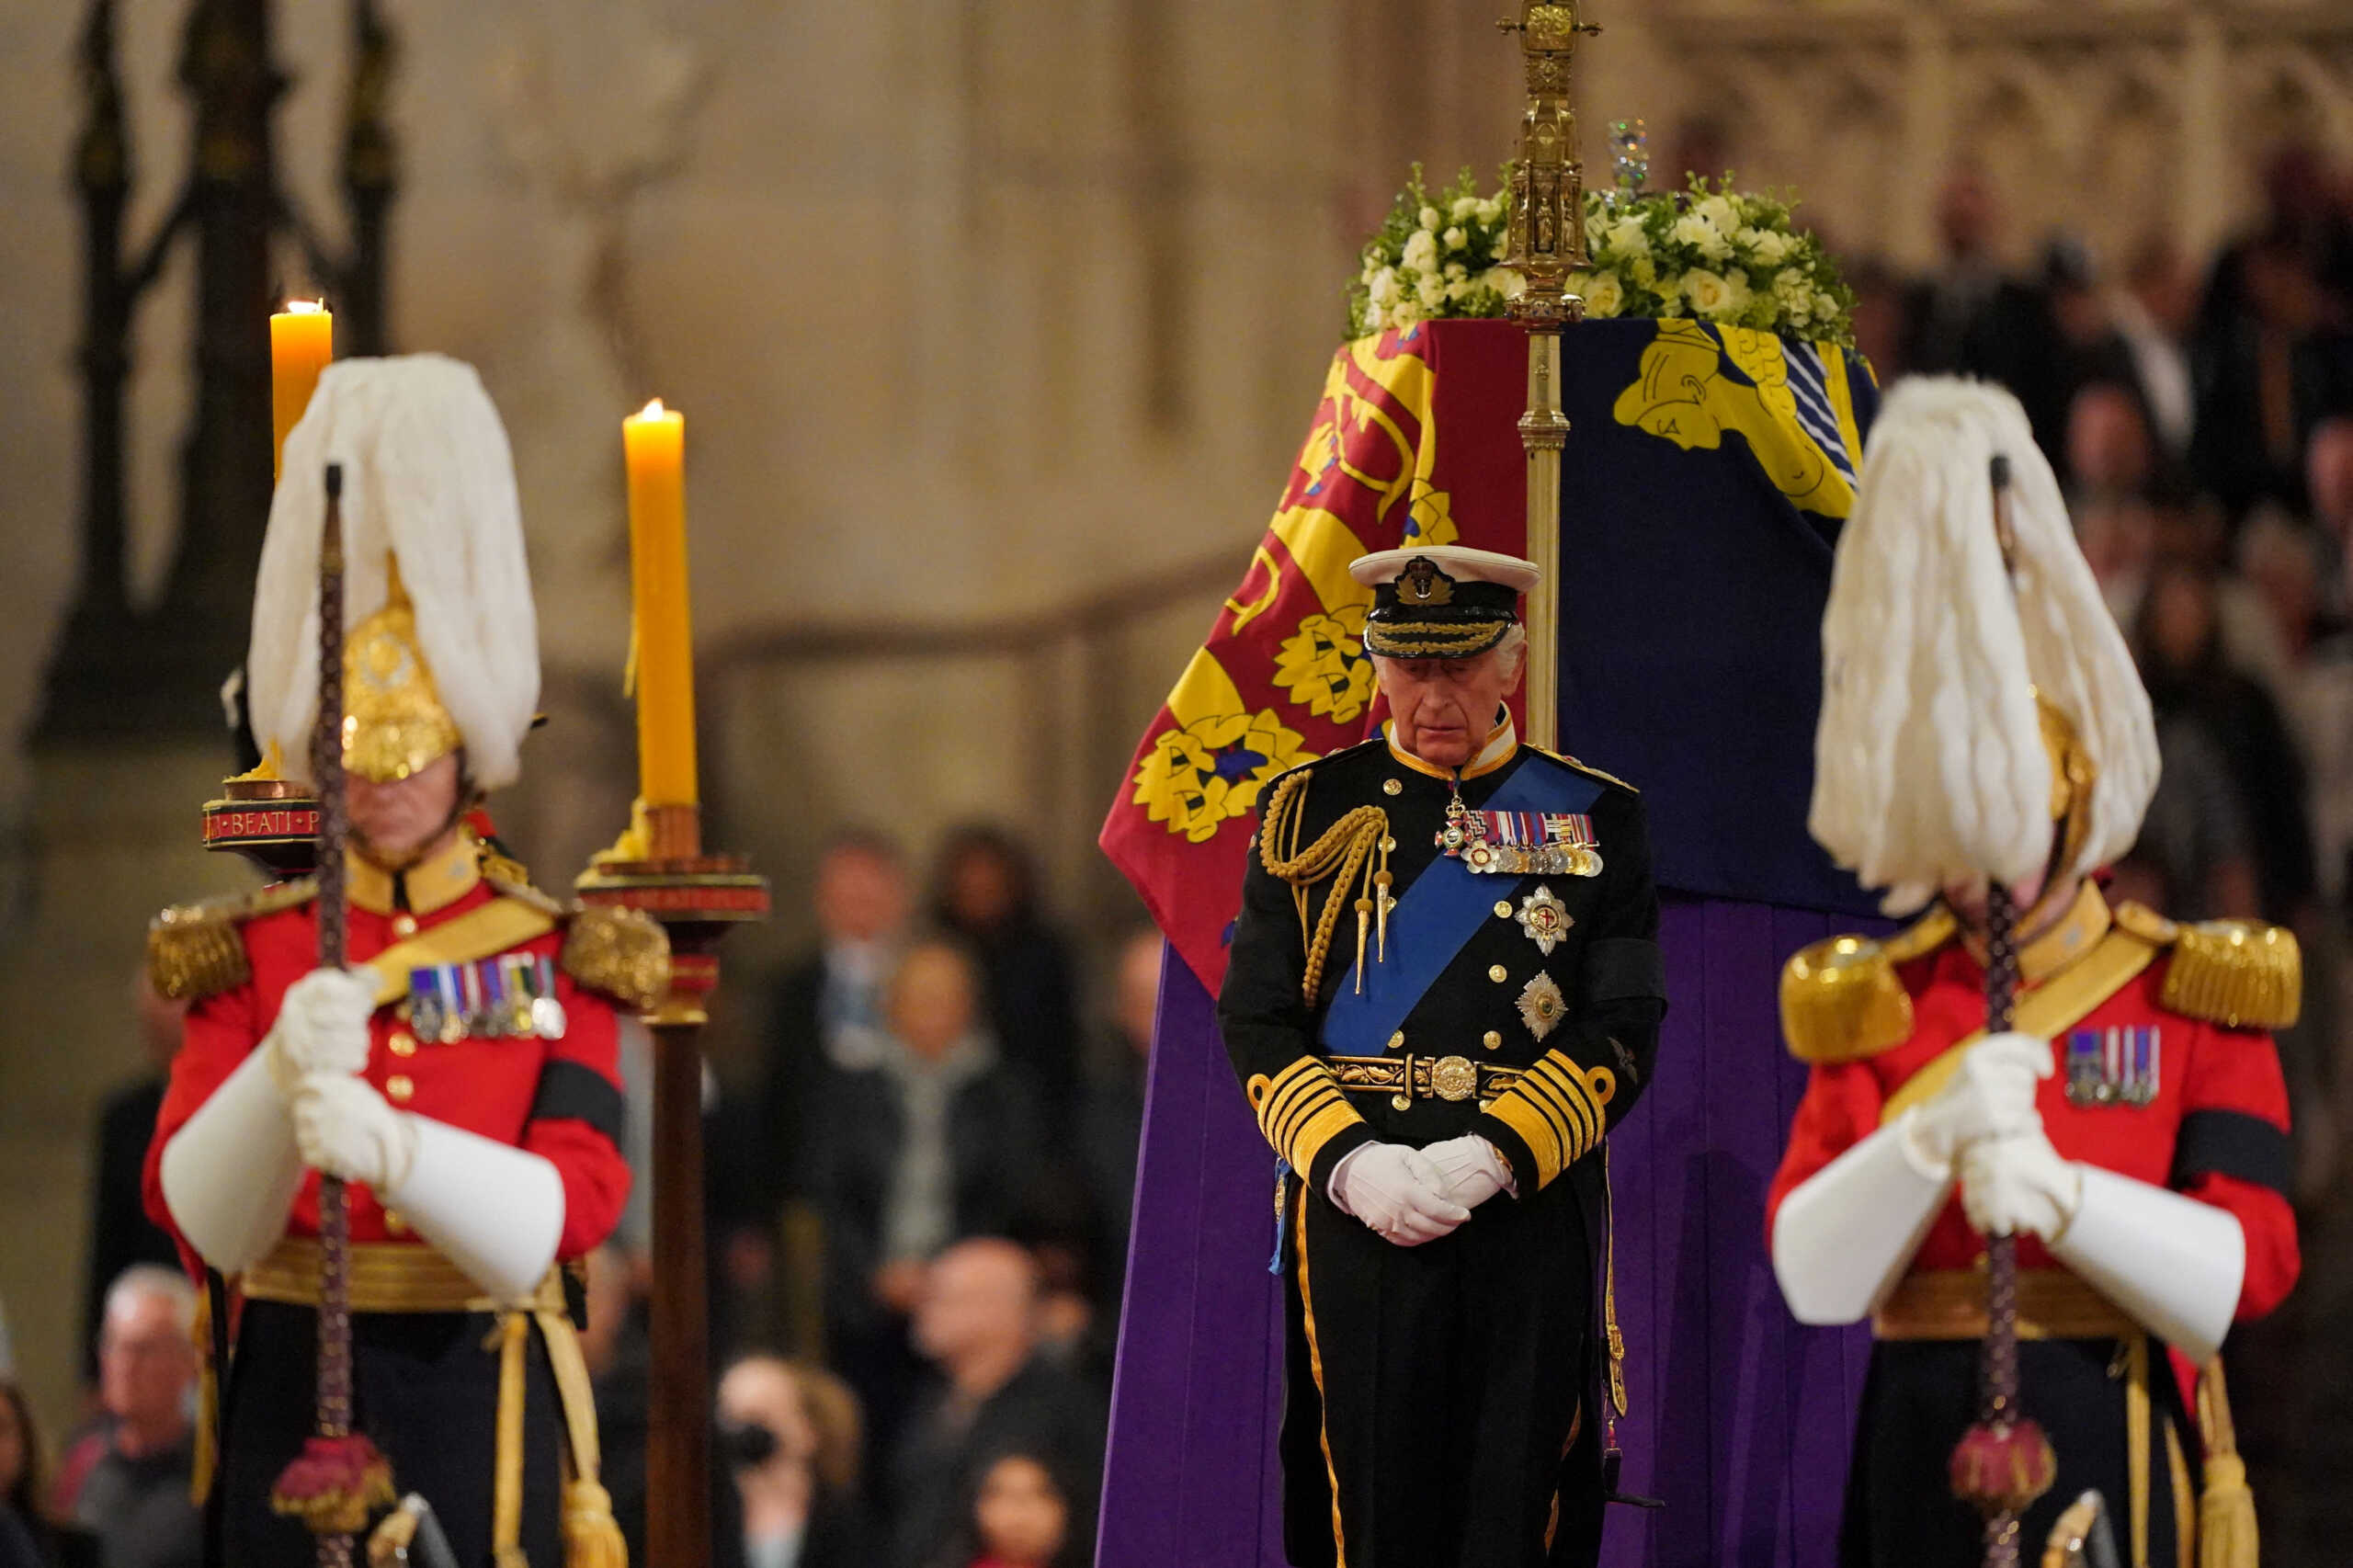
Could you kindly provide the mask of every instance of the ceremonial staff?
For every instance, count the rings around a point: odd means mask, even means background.
[[[1529,334],[1528,399],[1519,427],[1527,460],[1526,555],[1540,574],[1527,608],[1527,738],[1540,748],[1557,746],[1560,488],[1562,453],[1570,426],[1561,402],[1562,334],[1566,325],[1583,319],[1584,301],[1564,288],[1566,274],[1588,262],[1583,215],[1582,166],[1575,151],[1576,127],[1568,88],[1576,39],[1601,29],[1579,19],[1574,0],[1565,4],[1527,4],[1520,19],[1498,24],[1520,37],[1528,97],[1509,193],[1507,267],[1519,274],[1527,285],[1511,311]]]
[[[351,1568],[354,1540],[373,1507],[393,1500],[390,1464],[369,1438],[352,1428],[352,1362],[349,1293],[349,1218],[344,1181],[322,1172],[319,1184],[320,1298],[317,1318],[316,1435],[281,1474],[272,1497],[278,1511],[300,1515],[316,1534],[320,1568]],[[343,754],[344,572],[340,516],[341,466],[331,462],[324,469],[325,506],[319,575],[319,682],[312,757],[319,812],[316,893],[318,967],[344,968],[347,918],[345,856],[347,824]]]
[[[2049,1487],[2056,1471],[2055,1457],[2040,1425],[2019,1414],[2017,1244],[2014,1233],[1986,1235],[1988,1319],[1982,1358],[1982,1403],[1979,1420],[1964,1434],[1952,1457],[1952,1480],[1956,1494],[1978,1507],[1985,1518],[1984,1541],[1985,1568],[2018,1568],[2019,1517]],[[2019,971],[2016,904],[2007,885],[1989,877],[1986,909],[1986,1034],[1995,1036],[2012,1029]],[[2016,575],[2016,544],[2008,513],[2010,464],[2007,455],[1996,453],[1988,461],[1994,520],[2006,574]]]

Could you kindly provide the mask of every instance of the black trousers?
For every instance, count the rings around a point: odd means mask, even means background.
[[[1951,1494],[1947,1461],[1977,1413],[1979,1342],[1950,1341],[1876,1343],[1866,1381],[1842,1528],[1842,1568],[1977,1568],[1983,1559],[1981,1516]],[[2103,1340],[2024,1341],[2019,1345],[2021,1406],[2045,1428],[2057,1458],[2057,1482],[2026,1515],[2020,1540],[2022,1560],[2038,1562],[2057,1515],[2088,1488],[2101,1492],[2120,1560],[2132,1562],[2125,1341]],[[2168,1358],[2161,1343],[2149,1345],[2148,1554],[2150,1568],[2176,1568],[2182,1528],[2175,1506],[2177,1480],[2193,1499],[2200,1483],[2194,1442]],[[2182,1452],[2179,1474],[2168,1451],[2169,1424]]]
[[[431,1505],[463,1568],[492,1568],[494,1462],[499,1364],[491,1314],[449,1313],[354,1313],[355,1425],[387,1454],[398,1494],[419,1493]],[[300,1519],[275,1515],[268,1497],[280,1471],[314,1429],[315,1314],[309,1307],[249,1301],[243,1310],[236,1357],[223,1392],[221,1467],[215,1483],[221,1536],[211,1560],[220,1568],[314,1568],[315,1540]],[[551,1369],[535,1330],[527,1357],[521,1547],[533,1568],[560,1568],[561,1418]]]
[[[1580,1416],[1589,1382],[1594,1272],[1586,1232],[1571,1184],[1564,1178],[1524,1203],[1498,1194],[1452,1234],[1418,1247],[1394,1246],[1315,1193],[1294,1190],[1289,1210],[1287,1402],[1282,1432],[1287,1552],[1295,1568],[1582,1568],[1597,1561],[1600,1528],[1599,1437],[1592,1410]]]

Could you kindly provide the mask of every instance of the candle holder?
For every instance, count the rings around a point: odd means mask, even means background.
[[[702,1072],[699,1036],[719,976],[718,944],[733,926],[764,919],[769,911],[769,884],[739,856],[702,851],[698,805],[641,806],[617,850],[597,857],[574,883],[583,903],[636,909],[664,926],[673,947],[668,993],[642,1015],[654,1038],[653,1236],[654,1288],[650,1304],[651,1381],[647,1446],[647,1562],[667,1568],[706,1568],[709,1562],[708,1319],[703,1210]]]
[[[277,881],[302,877],[315,870],[320,814],[319,801],[308,787],[284,778],[242,775],[222,780],[223,796],[203,804],[201,840],[206,850],[240,853]]]

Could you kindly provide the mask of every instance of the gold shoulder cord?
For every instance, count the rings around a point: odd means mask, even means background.
[[[1347,888],[1362,875],[1361,891],[1354,902],[1358,917],[1357,990],[1361,993],[1367,933],[1377,918],[1379,933],[1378,957],[1385,958],[1385,918],[1392,904],[1388,862],[1388,820],[1381,807],[1353,807],[1302,852],[1297,845],[1303,829],[1303,812],[1298,810],[1310,774],[1302,769],[1279,781],[1267,809],[1259,838],[1260,859],[1267,872],[1291,886],[1307,953],[1302,993],[1311,1006],[1315,1002]],[[1309,889],[1328,879],[1334,883],[1312,926],[1309,914]]]

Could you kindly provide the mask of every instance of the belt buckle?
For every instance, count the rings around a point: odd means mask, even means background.
[[[1471,1098],[1476,1092],[1477,1079],[1476,1069],[1471,1061],[1461,1055],[1449,1055],[1432,1062],[1430,1071],[1430,1092],[1438,1098],[1450,1102],[1459,1102]]]

